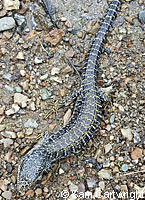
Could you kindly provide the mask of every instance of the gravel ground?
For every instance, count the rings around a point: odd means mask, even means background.
[[[60,0],[54,0],[52,8],[53,18],[57,25],[61,29],[57,30],[46,16],[44,11],[39,2],[35,1],[3,0],[3,5],[0,0],[0,119],[0,200],[7,199],[19,200],[28,199],[43,200],[50,199],[66,199],[70,200],[81,199],[142,199],[145,193],[145,189],[144,185],[145,181],[145,162],[144,157],[145,153],[144,144],[144,106],[145,76],[144,69],[145,63],[144,58],[145,54],[144,51],[145,41],[144,37],[145,9],[143,0],[126,0],[122,1],[121,7],[107,37],[103,50],[98,63],[99,71],[97,84],[109,91],[112,86],[111,99],[111,103],[104,107],[103,119],[101,123],[99,132],[97,132],[95,137],[81,153],[65,159],[54,165],[53,172],[44,175],[34,186],[24,193],[19,193],[16,189],[17,167],[20,160],[24,154],[36,144],[38,135],[48,129],[51,134],[57,130],[69,120],[74,105],[59,109],[56,115],[52,114],[48,119],[44,119],[44,115],[52,108],[52,103],[59,99],[68,95],[79,86],[80,82],[77,74],[72,68],[66,58],[70,59],[80,73],[83,65],[83,60],[89,47],[90,42],[98,29],[108,6],[106,0],[101,1],[89,0],[66,1]]]

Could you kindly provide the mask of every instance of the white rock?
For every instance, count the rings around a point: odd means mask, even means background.
[[[0,127],[0,131],[2,131],[7,127],[3,124],[1,124]]]
[[[5,9],[8,10],[15,10],[19,9],[20,3],[20,1],[18,0],[3,0],[3,4]]]
[[[61,21],[64,22],[68,19],[67,18],[63,16],[62,18],[61,16]]]
[[[25,108],[27,105],[28,97],[20,93],[15,93],[14,96],[14,103],[18,103],[18,105],[19,105],[23,108]]]
[[[54,67],[53,67],[51,71],[51,75],[59,74],[60,70],[60,68]]]
[[[122,135],[130,141],[132,140],[133,136],[130,128],[125,128],[121,129],[121,131]]]
[[[24,60],[24,56],[23,52],[19,52],[16,57],[16,58],[20,60]]]
[[[114,136],[112,135],[110,135],[110,140],[114,140]]]
[[[26,128],[30,128],[28,127],[33,128],[37,128],[38,126],[37,122],[33,119],[29,118],[31,119],[29,119],[24,123],[24,127]]]
[[[27,128],[25,134],[27,135],[31,135],[33,132],[33,128]]]
[[[61,77],[52,77],[49,79],[59,83],[62,83],[62,81]]]
[[[102,89],[105,93],[109,94],[112,90],[112,86],[108,86],[110,87],[102,88]]]
[[[46,80],[48,78],[48,74],[47,73],[45,74],[41,76],[40,75],[40,80]]]
[[[107,153],[112,149],[112,145],[110,143],[106,145],[105,146],[105,153]]]
[[[9,30],[15,27],[15,20],[11,17],[4,17],[0,19],[0,31],[1,31]],[[4,54],[4,47],[2,51]]]
[[[35,103],[34,102],[30,102],[29,109],[33,111],[35,111],[36,107],[35,109]]]
[[[16,133],[11,131],[5,131],[5,134],[9,135],[9,137],[14,139],[15,137],[16,139]]]
[[[12,108],[6,111],[5,114],[9,116],[10,115],[14,114],[18,112],[20,108],[17,104],[12,104]]]
[[[98,174],[100,178],[106,179],[110,179],[111,178],[111,174],[110,170],[103,169],[99,171]]]
[[[0,144],[4,143],[2,144],[4,144],[4,148],[8,147],[9,145],[13,144],[13,140],[9,138],[4,138],[0,140]]]
[[[64,174],[64,170],[61,168],[60,167],[59,172],[60,176],[62,174]]]
[[[78,186],[72,183],[69,185],[69,190],[72,192],[76,192],[78,190]]]
[[[63,123],[64,121],[63,125],[65,126],[68,122],[71,116],[71,109],[68,109],[63,118]]]
[[[105,182],[104,181],[100,181],[99,183],[99,187],[103,190],[105,189]]]
[[[20,72],[21,76],[25,76],[26,75],[26,71],[24,70],[20,70]]]
[[[118,161],[119,161],[123,162],[124,158],[120,156],[119,158],[118,156]]]
[[[108,131],[112,130],[111,129],[111,125],[109,124],[107,124],[106,129]]]
[[[34,59],[35,64],[41,64],[43,60],[37,57],[35,57],[35,61]]]
[[[1,116],[3,117],[0,117],[0,123],[2,123],[3,119],[4,121],[5,116]]]
[[[122,112],[124,112],[124,109],[122,105],[119,105],[119,110]]]
[[[23,89],[23,90],[27,91],[29,88],[29,81],[27,80],[19,83],[20,85]]]
[[[109,168],[110,164],[110,160],[109,159],[105,159],[103,163],[103,168]]]

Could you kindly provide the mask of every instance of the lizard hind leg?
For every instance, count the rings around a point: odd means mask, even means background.
[[[76,89],[78,90],[73,91],[71,95],[68,96],[63,99],[61,99],[55,102],[53,105],[52,109],[50,109],[50,111],[45,114],[44,119],[46,119],[51,115],[54,113],[57,114],[57,112],[61,107],[70,105],[73,101],[74,102],[81,93],[82,89],[80,86],[79,88]]]
[[[100,88],[98,89],[97,87],[97,92],[100,98],[100,99],[103,103],[108,102],[110,102],[111,99],[111,95],[110,95],[112,88],[112,86],[111,86],[107,88]]]

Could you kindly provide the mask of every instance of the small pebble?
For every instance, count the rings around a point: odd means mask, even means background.
[[[106,127],[106,130],[109,131],[111,130],[111,127],[109,123]]]
[[[27,128],[25,132],[26,135],[31,135],[33,132],[33,128]]]
[[[23,90],[27,91],[29,88],[29,81],[27,80],[25,81],[19,83],[19,84],[23,89]]]
[[[60,68],[54,67],[53,67],[51,71],[51,75],[59,74],[60,72]]]
[[[23,52],[19,52],[16,57],[16,58],[20,60],[24,60],[24,56]]]
[[[15,93],[14,96],[14,103],[16,103],[23,108],[25,108],[27,105],[28,97],[20,93]]]
[[[105,179],[109,179],[107,180],[111,179],[111,174],[110,170],[104,169],[100,170],[98,173],[99,177]]]
[[[120,112],[124,112],[124,109],[122,105],[119,105],[119,108]]]
[[[20,138],[24,138],[24,132],[20,131],[21,132],[17,132],[17,137]]]
[[[132,132],[130,128],[125,128],[121,129],[121,131],[122,135],[130,141],[133,139],[133,136]]]
[[[65,17],[61,17],[61,21],[64,22],[68,19]]]
[[[3,75],[3,78],[7,80],[11,81],[12,77],[13,76],[9,73],[7,73]]]
[[[51,123],[49,126],[50,131],[53,131],[54,129],[57,125],[57,123]]]
[[[44,100],[48,99],[51,95],[51,93],[45,88],[43,88],[40,92],[40,97],[41,95],[42,100]]]
[[[12,172],[12,167],[11,163],[7,163],[6,168],[7,172],[10,173]]]
[[[115,117],[115,115],[112,115],[110,118],[110,122],[111,124],[114,123]]]
[[[125,20],[131,24],[133,23],[133,21],[131,17],[127,16],[126,18],[125,16]]]
[[[121,168],[123,172],[124,170],[124,172],[128,171],[129,168],[127,164],[122,164]]]
[[[14,16],[14,18],[19,26],[20,26],[24,25],[25,21],[25,17],[24,16],[17,13],[15,13]]]
[[[26,71],[24,70],[20,70],[20,72],[21,76],[25,76],[26,75]]]
[[[31,189],[29,190],[25,193],[26,198],[28,196],[33,197],[34,195],[34,190]],[[29,197],[29,199],[30,199],[30,198]]]
[[[119,33],[122,34],[126,34],[127,33],[126,28],[122,27],[119,28]]]
[[[7,85],[5,85],[5,89],[9,92],[14,92],[14,90],[11,86]]]
[[[143,11],[140,11],[138,16],[139,20],[142,24],[145,24],[145,10],[141,10]]]
[[[15,139],[16,137],[16,133],[11,131],[6,131],[4,132],[5,136],[6,137],[7,137]]]
[[[140,135],[139,134],[135,132],[134,135],[134,143],[136,144],[140,142],[141,140]]]
[[[60,167],[59,172],[60,175],[65,173],[63,169],[61,168]]]
[[[24,127],[27,128],[37,128],[38,126],[37,122],[33,119],[29,118],[31,119],[29,119],[24,123]]]
[[[29,107],[30,110],[35,111],[36,110],[35,103],[34,102],[30,102]]]
[[[4,111],[4,108],[2,107],[0,107],[0,115],[3,115]]]
[[[41,76],[40,77],[41,82],[42,81],[47,79],[48,78],[48,74],[47,73],[45,74]]]
[[[6,111],[5,110],[5,114],[9,116],[10,115],[17,113],[20,109],[20,107],[16,104],[12,104],[12,108]]]
[[[3,1],[4,7],[6,10],[18,10],[20,5],[20,1],[18,0],[5,0]]]
[[[61,83],[62,85],[62,81],[61,77],[52,77],[49,79],[58,83]]]
[[[70,110],[72,109],[68,109],[63,118],[63,125],[65,126],[68,122],[71,116],[72,111]]]
[[[91,179],[86,179],[88,188],[95,188],[96,186],[96,180],[93,178],[89,178]]]
[[[44,61],[43,60],[37,57],[35,57],[35,61],[34,59],[35,64],[40,64]]]
[[[3,196],[4,198],[9,200],[10,199],[11,200],[12,198],[12,192],[8,191],[4,191],[2,194],[2,198]]]
[[[47,191],[49,191],[47,187],[44,187],[44,192],[47,193],[49,192]]]
[[[77,33],[78,38],[82,38],[83,37],[83,33],[81,31]]]
[[[42,193],[42,189],[40,188],[38,188],[35,190],[36,196],[40,196]]]
[[[16,86],[15,89],[17,93],[21,93],[22,92],[22,88],[20,86]]]
[[[85,185],[83,183],[79,183],[78,186],[78,193],[84,193],[85,191]]]
[[[72,183],[69,184],[69,189],[71,192],[76,191],[74,192],[78,191],[78,186]]]
[[[2,144],[4,144],[4,148],[5,148],[11,145],[12,143],[13,145],[13,140],[9,138],[4,139],[6,138],[4,138],[0,140],[0,144],[4,143]]]
[[[136,160],[142,157],[142,152],[144,151],[140,148],[136,147],[134,150],[134,151],[131,152],[131,158],[132,160]]]
[[[112,146],[109,142],[109,144],[105,145],[105,154],[109,152],[112,148]]]
[[[102,189],[100,190],[104,190],[105,188],[105,182],[104,181],[100,181],[99,183],[99,187]]]
[[[0,131],[6,130],[4,129],[6,128],[5,124],[1,124],[0,127]]]
[[[16,23],[15,25],[15,20],[11,17],[4,17],[0,19],[0,31],[4,31],[9,30],[15,27]]]

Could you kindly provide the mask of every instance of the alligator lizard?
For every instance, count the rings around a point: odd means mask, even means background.
[[[97,68],[96,63],[99,57],[99,56],[103,42],[108,31],[115,14],[120,2],[119,0],[113,0],[111,2],[103,22],[92,43],[89,51],[86,57],[85,64],[83,69],[81,86],[74,94],[73,98],[76,98],[76,102],[73,114],[68,124],[52,135],[50,136],[47,132],[43,135],[41,140],[37,143],[35,147],[33,148],[22,158],[18,167],[18,175],[17,182],[18,190],[24,190],[29,187],[36,182],[38,178],[42,175],[44,171],[50,171],[52,163],[59,159],[64,158],[72,154],[80,151],[88,142],[93,136],[99,128],[100,121],[102,116],[102,103],[105,97],[102,92],[100,88],[96,84],[96,76]]]

